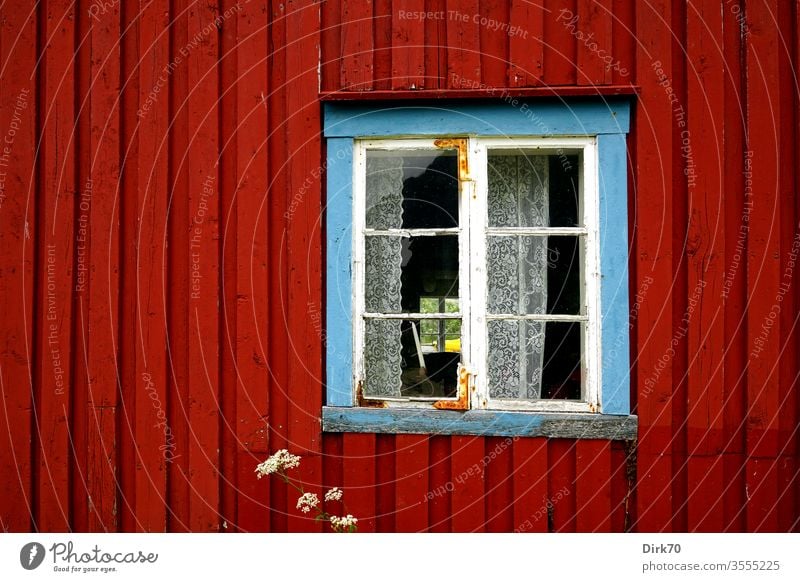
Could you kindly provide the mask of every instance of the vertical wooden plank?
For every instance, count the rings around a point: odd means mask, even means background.
[[[372,0],[354,0],[341,3],[341,89],[346,90],[366,91],[373,89],[373,70],[374,66],[373,39],[373,9]]]
[[[322,305],[321,270],[321,145],[319,140],[320,110],[317,100],[318,88],[317,72],[319,33],[319,6],[311,0],[288,4],[286,20],[286,69],[289,74],[285,90],[286,108],[293,113],[286,122],[286,134],[289,205],[286,210],[287,228],[285,243],[287,247],[288,259],[283,275],[289,280],[286,320],[289,349],[289,361],[287,393],[289,402],[288,421],[289,444],[306,457],[300,468],[308,491],[320,493],[322,474],[320,410],[322,405],[322,343],[320,335],[308,313],[309,306]],[[319,531],[321,525],[312,519],[296,517],[290,512],[290,527],[292,531]]]
[[[482,532],[486,526],[486,520],[484,496],[485,477],[482,462],[484,454],[484,437],[462,436],[453,436],[451,447],[451,478],[453,485],[451,500],[451,528],[453,533]]]
[[[754,202],[750,223],[747,272],[748,292],[747,324],[748,328],[747,409],[747,531],[775,531],[777,527],[777,474],[774,461],[778,451],[778,420],[780,405],[777,362],[780,350],[779,293],[781,262],[778,224],[780,179],[779,157],[766,153],[780,151],[781,122],[774,104],[779,103],[778,31],[773,24],[778,2],[762,0],[747,4],[748,21],[751,25],[746,47],[747,95],[747,148],[753,150],[752,171],[758,178],[757,198]]]
[[[114,6],[91,22],[91,90],[90,100],[91,144],[87,144],[90,152],[90,181],[82,184],[78,207],[78,257],[76,291],[87,298],[88,314],[79,313],[81,320],[88,315],[88,337],[78,339],[82,343],[88,340],[88,400],[80,404],[88,410],[88,464],[86,468],[89,506],[88,527],[89,531],[116,531],[118,527],[117,472],[117,444],[116,429],[119,339],[120,232],[120,117],[119,102],[120,80],[120,6]],[[87,233],[89,240],[89,254],[82,263],[81,248]],[[83,232],[84,220],[90,221],[88,233]]]
[[[424,63],[425,37],[425,32],[430,23],[421,22],[410,15],[425,11],[425,0],[413,0],[404,2],[393,1],[391,17],[392,21],[391,42],[392,82],[392,89],[423,89],[426,85],[424,77],[425,73]]]
[[[533,3],[526,0],[511,0],[509,21],[515,32],[509,35],[509,52],[508,83],[509,87],[521,87],[541,85],[542,81],[544,61],[544,12],[543,3]]]
[[[687,282],[688,304],[679,328],[688,332],[687,408],[688,486],[687,506],[689,531],[721,531],[723,523],[723,505],[718,495],[718,487],[723,481],[723,465],[712,458],[723,450],[724,357],[725,345],[724,313],[719,299],[723,290],[725,242],[723,172],[724,59],[718,44],[723,32],[722,14],[716,2],[692,2],[687,5],[687,50],[689,63],[703,63],[703,67],[689,65],[687,76],[687,102],[689,120],[681,141],[688,189]]]
[[[548,459],[550,467],[548,473],[548,518],[549,532],[576,532],[576,456],[575,441],[560,439],[554,439],[548,441]]]
[[[780,3],[777,18],[781,48],[778,54],[779,78],[779,108],[781,119],[781,126],[779,155],[780,181],[779,206],[781,257],[781,284],[779,288],[781,308],[780,328],[779,383],[779,404],[778,427],[779,455],[796,456],[798,452],[798,407],[797,379],[800,372],[796,359],[798,327],[800,316],[797,309],[797,297],[798,283],[794,278],[794,263],[800,254],[800,215],[796,199],[797,185],[797,172],[793,171],[796,161],[797,132],[788,128],[797,128],[800,97],[795,89],[796,75],[791,51],[784,48],[791,45],[797,32],[792,21],[799,6],[795,5],[794,12],[790,3]],[[792,514],[792,507],[787,507]]]
[[[91,235],[90,203],[92,190],[90,164],[92,146],[91,139],[91,47],[90,15],[76,4],[74,61],[75,65],[75,122],[72,138],[75,150],[75,194],[73,199],[74,223],[74,276],[72,304],[74,323],[70,340],[74,363],[71,381],[71,399],[69,411],[70,433],[70,523],[73,531],[88,531],[89,498],[88,493],[89,403],[89,306],[87,300],[90,288],[86,280],[88,273],[88,257],[91,253]]]
[[[257,5],[245,4],[236,16],[223,23],[223,55],[230,55],[221,61],[223,98],[220,113],[222,117],[222,153],[223,217],[223,254],[224,334],[232,338],[223,340],[225,380],[223,385],[226,425],[223,433],[233,438],[223,438],[223,455],[235,449],[237,467],[231,482],[226,482],[222,492],[229,490],[235,497],[235,528],[247,531],[269,531],[269,500],[271,485],[269,480],[253,478],[254,460],[261,462],[268,456],[268,422],[270,377],[267,362],[268,305],[273,304],[267,284],[269,262],[266,193],[268,189],[269,162],[267,153],[269,80],[268,75],[268,36],[264,34],[270,17]],[[226,12],[237,5],[232,0],[224,4]],[[230,96],[227,91],[228,85],[236,88]],[[261,195],[251,197],[250,191]]]
[[[187,58],[198,49],[190,45],[188,16],[192,0],[172,0],[170,15],[170,64],[175,66],[169,77],[169,110],[170,122],[168,130],[168,215],[166,247],[167,265],[167,362],[168,396],[167,414],[178,449],[183,452],[168,465],[167,495],[169,509],[167,527],[170,532],[185,532],[190,530],[190,473],[191,453],[189,449],[191,440],[189,419],[190,397],[189,328],[190,323],[188,302],[191,292],[190,235],[187,227],[190,223],[189,167],[185,156],[190,144],[189,123],[189,64]]]
[[[670,81],[674,94],[672,108],[673,151],[672,156],[673,171],[672,198],[672,230],[675,235],[672,240],[672,284],[674,292],[672,307],[672,334],[662,357],[673,369],[671,449],[672,457],[672,476],[671,483],[673,492],[672,531],[687,531],[688,470],[687,453],[688,383],[687,371],[689,359],[685,327],[685,320],[689,311],[689,297],[695,291],[688,289],[688,271],[686,257],[689,208],[688,199],[688,165],[696,161],[690,136],[685,133],[685,116],[687,106],[686,79],[688,64],[685,59],[686,43],[686,3],[677,2],[672,5],[671,28],[673,37],[672,52],[672,77]]]
[[[120,89],[120,186],[119,213],[120,219],[119,288],[120,298],[119,321],[120,334],[119,381],[117,388],[118,408],[116,419],[116,434],[118,441],[118,452],[116,460],[118,474],[117,491],[119,500],[118,517],[120,531],[137,531],[138,527],[135,519],[136,467],[135,434],[135,385],[139,385],[136,375],[137,371],[139,328],[137,324],[137,240],[139,229],[139,170],[133,160],[138,160],[139,146],[138,134],[139,74],[139,10],[128,3],[121,7],[121,24],[126,32],[120,40],[121,79],[126,79]]]
[[[737,453],[722,456],[723,464],[723,474],[726,485],[723,495],[723,502],[725,510],[725,524],[722,531],[729,532],[746,532],[746,472],[747,466],[742,453]]]
[[[331,433],[323,435],[323,491],[327,491],[335,487],[342,489],[345,481],[344,475],[343,440],[347,435],[340,433]],[[350,506],[349,501],[358,502],[358,492],[343,490],[343,496],[342,501],[326,501],[322,497],[324,511],[331,515],[341,516],[349,513],[354,515],[358,520],[358,531],[365,531],[366,522],[370,520],[374,532],[374,515],[368,518],[363,515],[358,515]],[[322,527],[323,532],[333,531],[327,522]],[[375,508],[374,503],[372,509],[373,515]],[[372,490],[374,495],[375,488],[373,486]]]
[[[285,163],[273,171],[268,185],[267,198],[268,208],[266,224],[268,243],[267,255],[269,259],[267,304],[269,308],[267,315],[267,360],[269,379],[267,390],[269,397],[269,444],[271,452],[287,447],[288,405],[286,394],[288,383],[288,365],[285,315],[288,311],[287,302],[288,290],[283,267],[286,263],[286,250],[285,243],[288,182]],[[285,4],[279,0],[274,0],[270,5],[271,16],[268,31],[273,46],[268,58],[269,88],[283,88],[287,78],[287,60]],[[268,115],[269,119],[268,160],[287,160],[287,155],[284,124],[287,117],[287,103],[283,91],[275,89],[268,93]],[[287,493],[285,485],[274,484],[270,488],[270,531],[287,531]]]
[[[744,148],[744,135],[746,108],[744,91],[742,87],[742,59],[743,39],[736,11],[723,10],[723,50],[725,62],[724,87],[724,144],[725,240],[725,263],[723,289],[719,294],[724,303],[725,315],[724,387],[725,391],[723,425],[725,449],[724,468],[725,489],[724,494],[725,518],[724,531],[744,531],[744,501],[745,491],[744,470],[746,389],[747,333],[745,322],[747,241],[753,198],[752,175],[749,188],[745,188],[745,177],[752,163],[751,156]]]
[[[575,485],[576,505],[576,531],[581,532],[611,532],[611,509],[612,464],[611,443],[607,441],[585,440],[577,440],[576,445],[576,481]]]
[[[424,497],[428,507],[428,532],[446,533],[450,531],[451,501],[451,494],[454,487],[450,466],[450,437],[444,436],[431,436],[429,450],[430,455],[429,464],[429,475],[428,482],[429,490]],[[438,495],[433,494],[438,491]]]
[[[687,254],[688,287],[689,293],[687,310],[682,323],[688,330],[688,446],[690,455],[712,455],[721,451],[723,433],[723,353],[725,348],[724,319],[719,299],[723,290],[724,267],[721,262],[725,249],[723,166],[722,136],[724,105],[723,87],[724,63],[717,39],[722,36],[722,15],[716,2],[693,2],[688,5],[687,20],[688,59],[690,63],[703,62],[703,67],[690,66],[687,77],[687,99],[689,118],[684,137],[689,203]]]
[[[576,0],[542,0],[545,12],[544,25],[544,62],[543,79],[546,84],[554,86],[576,84],[577,43],[576,34],[580,29],[581,25],[576,6]]]
[[[447,22],[445,18],[426,19],[423,26],[425,35],[424,47],[425,88],[432,89],[443,89],[448,87],[447,74]],[[425,0],[425,10],[432,13],[445,14],[447,9],[447,0]]]
[[[601,85],[611,83],[613,70],[623,68],[613,50],[612,43],[612,0],[577,0],[577,12],[580,34],[577,38],[577,84],[582,85]]]
[[[0,310],[4,315],[4,324],[0,327],[0,470],[6,477],[0,486],[0,527],[9,532],[26,532],[31,530],[33,506],[31,442],[33,395],[32,377],[37,366],[33,359],[33,312],[41,310],[40,303],[34,304],[35,238],[39,231],[36,224],[37,200],[35,165],[36,161],[37,47],[41,40],[37,36],[37,7],[23,9],[4,3],[0,8],[0,64],[0,139],[4,140],[0,147],[0,275]]]
[[[424,532],[428,526],[427,513],[425,498],[428,491],[428,437],[423,435],[397,435],[395,460],[396,472],[396,502],[395,531],[399,533],[405,533]]]
[[[395,435],[376,435],[376,532],[395,532],[396,481],[395,449]]]
[[[479,13],[471,18],[478,18],[479,27],[481,80],[484,84],[491,87],[504,87],[507,80],[507,65],[509,61],[509,46],[512,35],[518,35],[517,31],[511,29],[509,3],[504,0],[485,0],[478,3]],[[522,36],[521,31],[518,36]]]
[[[635,457],[635,448],[625,442],[615,441],[611,443],[611,465],[612,469],[611,486],[611,531],[616,533],[631,531],[636,520],[635,481],[636,476]],[[629,458],[632,453],[633,457]]]
[[[719,494],[724,491],[726,484],[724,476],[724,464],[722,455],[713,455],[707,456],[693,455],[688,458],[687,472],[689,488],[689,496],[686,501],[688,530],[694,532],[721,532],[724,528],[725,516],[724,497]]]
[[[647,277],[651,280],[647,296],[641,303],[638,314],[635,352],[638,356],[637,373],[638,398],[637,409],[641,429],[638,448],[637,529],[643,532],[663,531],[669,528],[672,514],[672,497],[670,485],[672,478],[670,447],[672,435],[672,366],[660,362],[672,339],[672,206],[673,202],[672,125],[663,121],[672,119],[672,97],[661,84],[672,88],[672,68],[670,16],[671,1],[664,0],[639,6],[636,13],[636,33],[641,42],[637,54],[636,82],[641,86],[641,108],[637,116],[637,132],[634,145],[636,151],[637,199],[649,201],[638,206],[638,222],[642,225],[658,225],[658,228],[637,228],[637,289]]]
[[[612,23],[611,42],[613,57],[620,65],[612,67],[612,84],[632,84],[634,79],[637,44],[637,39],[635,35],[636,19],[635,15],[637,3],[629,0],[613,0],[611,12]]]
[[[327,91],[336,91],[340,89],[341,83],[341,64],[340,60],[341,54],[341,11],[340,0],[328,0],[321,4],[321,29],[320,33],[321,49],[321,72],[322,90]]]
[[[472,88],[481,84],[480,37],[479,21],[475,20],[475,15],[479,13],[479,4],[477,0],[465,0],[457,2],[453,0],[447,0],[446,4],[447,16],[446,25],[447,71],[446,87],[451,88]]]
[[[522,438],[513,443],[513,472],[514,494],[513,504],[514,520],[514,531],[522,533],[531,532],[542,533],[547,531],[547,474],[548,470],[547,453],[547,441],[543,439]]]
[[[513,475],[514,471],[512,450],[513,439],[509,437],[490,437],[485,439],[484,457],[481,462],[485,477],[485,483],[486,531],[496,533],[508,532],[513,530]]]
[[[343,466],[342,481],[331,485],[341,487],[344,492],[343,496],[344,508],[358,519],[358,531],[370,533],[376,531],[376,489],[375,485],[376,465],[376,454],[375,435],[367,434],[346,434],[341,437],[343,441],[341,453]]]
[[[167,129],[169,125],[169,80],[171,73],[168,35],[164,34],[165,14],[169,14],[169,1],[157,0],[142,8],[138,18],[140,58],[134,61],[138,63],[137,154],[138,169],[136,206],[133,211],[137,221],[132,223],[132,257],[125,257],[125,263],[133,268],[127,273],[126,284],[132,284],[136,290],[135,304],[136,360],[135,374],[130,385],[122,385],[126,412],[135,407],[134,415],[123,418],[121,432],[133,432],[133,451],[125,451],[122,461],[122,467],[135,466],[135,490],[133,498],[135,527],[140,532],[165,532],[167,527],[167,467],[188,452],[177,443],[175,426],[168,414],[167,345],[165,321],[167,317],[166,292],[166,265],[168,182]]]
[[[388,90],[392,88],[392,62],[393,58],[392,53],[393,35],[392,0],[374,0],[373,30],[374,46],[373,90]]]
[[[188,175],[189,224],[188,257],[189,289],[188,300],[172,308],[188,310],[186,337],[190,375],[186,377],[188,400],[184,405],[188,414],[188,527],[191,532],[219,531],[220,527],[219,514],[219,369],[219,247],[220,190],[218,156],[219,141],[218,132],[218,29],[215,22],[237,17],[238,8],[232,7],[225,13],[220,12],[215,4],[197,3],[189,6],[185,16],[187,23],[187,78],[190,89],[187,97],[188,145],[179,163],[186,166]]]
[[[36,527],[41,532],[69,530],[69,416],[72,370],[72,347],[71,343],[74,242],[75,157],[73,136],[74,126],[74,84],[75,66],[73,54],[75,44],[74,3],[53,1],[42,8],[43,30],[46,40],[40,65],[43,79],[39,102],[42,130],[39,164],[41,182],[38,242],[39,275],[38,280],[38,350],[39,386],[35,420],[38,481],[38,510]]]

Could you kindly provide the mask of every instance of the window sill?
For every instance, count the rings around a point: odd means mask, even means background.
[[[410,409],[382,409],[323,406],[322,423],[324,432],[340,432],[413,434],[544,437],[578,439],[635,440],[637,435],[638,419],[636,415],[618,415],[583,413],[512,412],[502,411],[472,410],[466,412]]]

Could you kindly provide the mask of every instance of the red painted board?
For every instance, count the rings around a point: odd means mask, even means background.
[[[449,88],[470,88],[481,84],[480,35],[479,21],[475,20],[475,15],[479,13],[479,3],[475,0],[458,1],[448,0],[446,4],[447,16],[446,26],[447,66],[446,72],[447,77],[445,86]]]
[[[330,486],[337,486],[343,490],[343,504],[337,508],[341,511],[335,515],[345,515],[345,511],[358,519],[358,531],[368,533],[376,531],[376,461],[376,436],[369,434],[345,434],[341,437],[343,441],[341,456],[342,470],[342,481],[338,483],[331,483]],[[326,464],[338,462],[338,459],[326,459]]]
[[[373,88],[374,49],[373,32],[373,3],[369,0],[354,0],[341,3],[341,72],[340,79],[341,87],[346,90],[367,91]],[[305,17],[310,21],[312,17],[309,12]],[[316,51],[309,56],[316,60]]]
[[[392,2],[391,13],[391,89],[421,89],[425,87],[425,63],[424,54],[426,49],[425,34],[427,24],[414,17],[421,12],[425,13],[425,0],[413,0],[406,2]]]
[[[484,441],[483,437],[467,436],[453,436],[451,446],[451,480],[453,488],[451,495],[451,528],[454,533],[477,532],[482,532],[486,526],[486,520],[484,496],[485,488],[485,476],[483,464],[484,450]]]
[[[513,437],[489,437],[484,440],[484,456],[480,463],[485,475],[485,492],[486,532],[501,533],[513,531],[514,527],[514,518],[513,505],[514,501],[513,480]]]
[[[92,531],[116,531],[118,527],[117,477],[118,447],[116,429],[118,409],[118,363],[120,352],[119,288],[120,284],[120,219],[121,197],[128,195],[120,182],[120,54],[119,29],[122,16],[120,7],[114,6],[99,19],[92,20],[90,51],[91,58],[89,98],[85,103],[91,143],[86,143],[89,181],[81,181],[78,201],[76,289],[79,299],[81,324],[85,319],[87,335],[77,341],[88,344],[88,361],[80,364],[86,371],[88,383],[87,401],[76,403],[75,414],[83,407],[88,419],[88,447],[85,471],[87,486],[82,493],[89,500],[87,530]]]
[[[395,460],[396,480],[395,486],[396,500],[395,531],[399,533],[424,532],[428,526],[427,516],[428,510],[425,498],[429,490],[428,475],[429,437],[422,435],[397,435]]]
[[[514,494],[513,501],[514,523],[514,531],[521,533],[542,533],[547,531],[547,473],[548,469],[547,450],[547,441],[543,439],[520,438],[513,443],[513,474]]]
[[[576,30],[577,52],[577,83],[583,85],[602,85],[611,83],[614,71],[624,69],[614,52],[612,34],[613,21],[612,0],[577,0],[577,13],[578,18]]]
[[[593,440],[579,440],[576,444],[576,482],[575,486],[576,504],[576,531],[581,532],[611,532],[612,500],[612,458],[611,443],[607,441]]]
[[[509,17],[509,44],[508,87],[525,87],[541,85],[544,68],[544,21],[545,15],[542,3],[533,3],[526,0],[512,0],[510,4]]]
[[[33,510],[31,429],[32,411],[32,378],[34,371],[32,323],[34,308],[35,237],[39,234],[35,219],[37,194],[35,177],[36,121],[37,88],[33,77],[36,60],[36,10],[20,10],[5,3],[0,8],[0,64],[0,126],[4,141],[13,121],[15,128],[11,143],[4,143],[0,155],[0,306],[4,317],[4,325],[0,327],[0,409],[0,469],[6,477],[0,487],[0,527],[3,531],[24,532],[31,530]]]
[[[73,346],[72,342],[74,243],[73,231],[75,183],[74,102],[75,62],[73,56],[75,33],[74,4],[67,2],[52,2],[39,13],[48,42],[40,61],[41,91],[38,104],[42,132],[38,157],[41,205],[38,209],[39,243],[37,308],[37,356],[39,365],[35,424],[34,453],[37,460],[34,478],[38,486],[37,530],[45,532],[66,531],[70,526],[69,468],[70,460],[70,410]]]

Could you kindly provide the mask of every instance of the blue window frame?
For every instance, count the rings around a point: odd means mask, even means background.
[[[627,223],[627,168],[626,135],[629,129],[629,105],[627,99],[585,100],[573,102],[527,101],[508,98],[500,102],[450,105],[377,106],[373,105],[325,103],[324,132],[327,148],[326,255],[327,259],[326,338],[326,404],[322,411],[323,430],[335,432],[371,432],[624,439],[636,438],[636,417],[630,415]],[[517,410],[480,407],[463,410],[405,406],[402,402],[390,407],[367,406],[354,372],[360,347],[354,313],[358,290],[354,286],[354,241],[359,240],[353,226],[360,212],[354,205],[362,168],[357,165],[363,140],[420,139],[464,138],[497,142],[497,138],[543,138],[552,139],[591,138],[597,171],[596,189],[597,221],[597,336],[588,349],[597,350],[597,402],[588,409]]]

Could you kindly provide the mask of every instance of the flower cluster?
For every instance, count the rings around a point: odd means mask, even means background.
[[[320,507],[320,499],[316,493],[306,492],[301,485],[297,483],[286,474],[286,470],[298,467],[301,459],[299,456],[291,454],[285,448],[277,451],[256,467],[255,471],[259,479],[264,476],[277,475],[288,485],[300,493],[295,507],[306,514],[314,510],[316,514],[315,521],[327,521],[335,533],[352,533],[357,531],[357,518],[349,514],[343,517],[333,516]],[[337,487],[333,487],[324,493],[324,502],[341,502],[343,495],[343,491]]]
[[[315,493],[305,492],[299,497],[296,505],[297,509],[299,509],[304,513],[308,513],[312,508],[316,508],[319,504],[319,498]]]
[[[266,476],[275,473],[282,473],[286,470],[299,466],[300,460],[299,456],[290,454],[285,448],[277,451],[256,467],[255,471],[259,479],[263,476]]]
[[[334,487],[326,492],[324,497],[325,501],[341,501],[343,494],[342,490],[337,487]]]
[[[350,514],[343,517],[330,516],[329,520],[334,531],[341,532],[351,532],[355,531],[356,525],[359,520]]]

